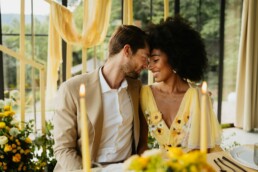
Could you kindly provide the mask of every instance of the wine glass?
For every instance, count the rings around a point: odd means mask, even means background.
[[[254,158],[253,156],[254,160],[254,162],[258,167],[258,143],[255,143],[254,146]]]

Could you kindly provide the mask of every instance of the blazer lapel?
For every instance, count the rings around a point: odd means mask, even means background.
[[[126,78],[126,79],[128,83],[128,92],[132,103],[133,109],[133,122],[133,134],[134,138],[133,144],[134,142],[134,148],[135,148],[133,153],[136,153],[138,142],[139,144],[139,132],[140,128],[139,123],[139,115],[138,111],[139,105],[139,84],[134,80],[130,78]]]
[[[98,151],[101,137],[102,133],[103,121],[103,112],[101,94],[101,89],[99,79],[99,69],[88,75],[86,82],[86,104],[88,116],[88,118],[93,126],[94,127],[94,131],[93,142],[91,146],[92,160],[95,161],[97,156]]]

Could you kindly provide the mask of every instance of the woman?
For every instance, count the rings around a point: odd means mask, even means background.
[[[194,84],[202,79],[207,64],[207,60],[205,48],[199,33],[192,28],[186,21],[179,17],[174,18],[169,18],[164,22],[154,26],[149,29],[151,56],[149,60],[149,69],[153,74],[155,81],[154,85],[143,86],[141,90],[141,107],[148,125],[150,134],[156,138],[160,148],[166,149],[174,146],[181,147],[186,151],[200,148],[200,97],[201,95],[200,88]],[[221,129],[211,105],[210,96],[207,105],[208,112],[207,117],[208,148],[213,148],[216,144],[220,144]],[[145,129],[145,139],[147,134]]]

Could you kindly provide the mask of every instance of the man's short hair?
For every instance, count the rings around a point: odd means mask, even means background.
[[[147,35],[144,31],[137,27],[132,25],[122,25],[118,27],[111,37],[109,43],[109,57],[111,57],[120,52],[126,44],[129,44],[131,48],[133,54],[135,54],[136,53],[138,49],[145,48],[148,44],[148,39]]]

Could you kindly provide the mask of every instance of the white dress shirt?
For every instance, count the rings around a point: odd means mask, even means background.
[[[99,72],[100,81],[102,92],[103,108],[104,114],[102,134],[98,153],[97,158],[97,162],[116,162],[122,160],[124,160],[130,156],[132,152],[132,130],[133,114],[133,110],[130,98],[127,92],[127,87],[128,85],[126,80],[123,81],[121,85],[118,89],[111,89],[104,78],[102,72],[102,68]]]

